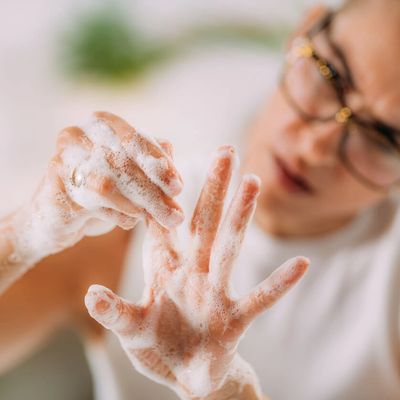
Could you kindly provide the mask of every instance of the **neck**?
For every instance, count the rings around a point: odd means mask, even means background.
[[[338,218],[334,218],[325,220],[317,219],[309,219],[299,218],[295,220],[294,218],[286,218],[276,217],[276,214],[260,209],[256,210],[255,219],[256,223],[260,226],[262,230],[272,235],[284,238],[307,237],[313,237],[333,232],[342,227],[354,219],[355,215]]]

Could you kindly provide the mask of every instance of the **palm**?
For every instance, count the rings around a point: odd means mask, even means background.
[[[183,253],[178,250],[175,232],[166,230],[152,220],[148,220],[148,231],[144,252],[145,289],[140,305],[134,305],[119,298],[111,292],[101,287],[92,287],[87,297],[87,305],[90,313],[100,322],[117,333],[126,352],[138,370],[166,383],[178,382],[180,388],[191,395],[202,396],[220,387],[231,366],[239,339],[250,322],[261,312],[270,306],[301,277],[307,265],[306,260],[298,258],[276,271],[245,298],[233,299],[229,290],[232,267],[239,252],[246,228],[254,211],[259,188],[258,180],[250,175],[244,178],[229,207],[221,224],[221,219],[226,193],[231,176],[233,161],[233,149],[223,147],[211,170],[203,189],[190,224],[190,245]],[[103,302],[105,295],[114,301],[112,308],[109,301]]]
[[[236,324],[235,312],[238,308],[237,303],[229,298],[220,287],[217,287],[210,282],[207,274],[191,269],[186,265],[181,265],[178,270],[165,270],[168,261],[164,259],[165,263],[156,275],[155,284],[149,285],[142,307],[142,320],[135,326],[146,336],[154,338],[150,346],[161,360],[169,360],[169,365],[176,365],[183,364],[189,367],[191,363],[196,363],[198,357],[204,357],[211,360],[210,367],[213,372],[213,376],[223,377],[233,356],[238,337],[243,332],[244,324]],[[183,384],[185,379],[180,373],[172,368],[176,378]]]

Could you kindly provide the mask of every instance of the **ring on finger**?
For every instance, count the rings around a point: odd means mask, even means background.
[[[72,172],[70,180],[73,186],[77,187],[78,188],[82,186],[85,182],[85,178],[84,174],[83,174],[76,169],[78,168],[74,168]]]

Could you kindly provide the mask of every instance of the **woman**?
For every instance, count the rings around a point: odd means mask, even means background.
[[[241,354],[254,367],[266,392],[273,398],[337,399],[398,398],[400,393],[399,360],[398,303],[399,299],[398,206],[391,194],[400,177],[398,134],[399,129],[400,81],[397,65],[400,55],[397,40],[399,35],[400,5],[397,0],[348,2],[338,14],[332,16],[319,6],[309,13],[289,44],[288,59],[280,85],[266,106],[261,109],[249,134],[247,154],[242,171],[256,173],[261,179],[260,194],[255,219],[257,226],[249,227],[248,238],[253,245],[239,257],[238,265],[247,264],[235,283],[241,293],[255,285],[286,258],[302,253],[311,258],[311,269],[302,280],[279,304],[257,319],[242,341]],[[132,339],[131,329],[140,325],[138,317],[144,310],[127,304],[103,288],[96,287],[89,291],[87,304],[93,316],[118,334],[133,363],[142,370],[141,360],[150,360],[144,367],[152,369],[156,380],[172,379],[178,393],[196,398],[223,398],[225,388],[233,388],[228,397],[260,398],[254,376],[234,376],[237,335],[243,331],[245,323],[239,326],[225,353],[219,349],[214,359],[222,358],[224,364],[210,369],[201,352],[190,353],[189,360],[197,360],[194,364],[186,364],[187,354],[154,354],[154,350],[170,342],[157,330],[157,346],[144,354],[137,350],[149,349],[144,345],[125,341],[126,333]],[[162,319],[174,326],[182,317],[176,310],[183,306],[181,297],[170,295],[176,307],[161,307]],[[149,216],[150,234],[156,247],[170,251],[172,238],[162,228],[155,232]],[[306,263],[297,258],[296,267],[287,282],[291,285],[304,272]],[[75,186],[92,184],[85,174],[69,176]],[[182,349],[195,335],[180,336],[179,343]],[[158,285],[169,290],[172,284],[164,277]],[[63,309],[73,310],[77,308],[62,298]],[[212,310],[201,310],[207,318],[216,317]],[[151,265],[166,264],[161,257]],[[127,217],[118,214],[120,226]],[[179,210],[170,198],[171,210]],[[171,229],[163,220],[158,223]],[[121,246],[123,238],[114,240]],[[196,335],[204,329],[197,326]]]

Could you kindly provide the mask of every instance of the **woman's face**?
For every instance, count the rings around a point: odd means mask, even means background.
[[[263,184],[256,217],[265,228],[273,233],[283,235],[310,235],[334,229],[353,217],[358,211],[375,204],[387,196],[387,192],[372,190],[359,181],[346,169],[337,156],[338,146],[344,127],[335,121],[325,123],[304,121],[286,100],[279,87],[257,116],[248,136],[247,150],[243,167],[245,172],[253,172],[260,176]],[[348,65],[357,89],[350,92],[346,101],[353,110],[364,117],[372,117],[400,130],[400,47],[397,42],[400,35],[400,4],[397,0],[371,1],[363,3],[337,15],[331,25],[330,39],[341,52]],[[340,70],[341,62],[332,49],[325,33],[321,32],[315,37],[314,44],[317,51]],[[321,9],[313,13],[305,24],[307,28],[323,16]]]

